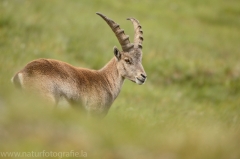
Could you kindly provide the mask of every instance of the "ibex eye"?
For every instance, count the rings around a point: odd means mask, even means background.
[[[125,59],[125,62],[129,64],[131,64],[130,60],[129,59]]]

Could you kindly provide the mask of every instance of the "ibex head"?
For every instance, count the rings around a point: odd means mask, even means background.
[[[126,78],[140,85],[146,82],[147,76],[142,65],[142,50],[143,32],[141,28],[141,26],[137,20],[133,18],[129,18],[126,20],[131,20],[134,26],[135,33],[134,38],[134,43],[130,43],[129,36],[124,34],[124,30],[121,29],[119,25],[112,20],[100,13],[96,13],[104,19],[113,31],[118,39],[119,43],[121,44],[122,50],[122,51],[118,50],[117,47],[114,47],[114,54],[117,60],[117,67],[120,74],[123,78]]]

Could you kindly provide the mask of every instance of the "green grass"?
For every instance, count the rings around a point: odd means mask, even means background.
[[[43,151],[66,152],[73,150],[77,152],[87,152],[88,158],[121,159],[137,158],[142,159],[150,158],[167,159],[234,159],[240,158],[240,53],[240,4],[238,0],[225,1],[221,0],[213,0],[157,1],[153,0],[144,2],[135,0],[113,1],[76,1],[72,0],[58,1],[34,0],[36,1],[0,0],[0,7],[0,152],[7,152],[39,152]],[[61,60],[77,66],[99,69],[113,57],[112,46],[120,47],[116,38],[108,26],[95,12],[101,12],[113,19],[133,38],[133,25],[125,19],[132,16],[140,21],[144,31],[143,58],[143,64],[148,76],[146,84],[142,86],[126,81],[119,96],[112,106],[108,114],[103,120],[89,119],[82,113],[73,109],[65,110],[60,109],[52,110],[51,106],[30,94],[15,89],[10,81],[11,77],[29,61],[39,58],[51,58]]]

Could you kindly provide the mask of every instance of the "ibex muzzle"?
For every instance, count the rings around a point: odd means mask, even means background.
[[[122,52],[115,47],[114,48],[114,56],[101,70],[93,70],[84,68],[76,67],[61,61],[50,59],[41,59],[35,60],[29,63],[11,79],[16,86],[26,89],[40,92],[41,95],[58,104],[59,100],[63,99],[67,100],[71,104],[78,104],[84,108],[89,114],[95,114],[106,115],[111,105],[117,97],[120,92],[123,83],[126,78],[140,85],[146,82],[147,76],[142,65],[142,50],[143,32],[139,23],[135,18],[127,18],[133,23],[135,32],[134,39],[134,43],[130,43],[129,36],[127,36],[117,23],[100,13],[96,13],[104,19],[113,31],[122,47]]]

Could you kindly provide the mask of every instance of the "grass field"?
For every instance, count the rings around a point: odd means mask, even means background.
[[[240,14],[240,0],[211,0],[159,1],[155,0],[143,1],[132,0],[112,1],[63,0],[59,1],[35,0],[0,0],[0,154],[0,158],[8,158],[3,156],[1,152],[59,152],[79,152],[84,157],[100,159],[240,159]],[[119,96],[112,106],[108,114],[103,120],[87,119],[85,115],[73,109],[64,110],[60,109],[52,110],[52,107],[38,98],[14,88],[10,81],[11,77],[29,61],[39,58],[51,58],[61,60],[77,66],[99,69],[113,57],[113,46],[120,48],[117,39],[112,31],[100,17],[94,13],[100,12],[113,19],[133,38],[133,25],[125,18],[134,17],[140,21],[144,31],[143,56],[143,64],[148,76],[146,84],[140,86],[126,80]],[[77,158],[71,155],[63,157],[70,158]],[[55,154],[52,158],[60,158]],[[41,156],[46,158],[51,158],[50,156]],[[34,158],[31,154],[28,158]],[[18,157],[12,155],[12,159]]]

